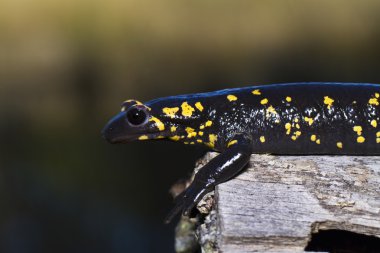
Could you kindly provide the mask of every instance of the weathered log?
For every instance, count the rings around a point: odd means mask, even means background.
[[[252,155],[249,165],[246,170],[235,178],[216,187],[213,211],[209,213],[203,223],[197,227],[198,239],[204,252],[304,252],[313,234],[326,230],[337,230],[348,231],[373,237],[380,247],[380,204],[380,157],[366,156],[290,156]],[[211,153],[202,158],[201,163],[206,163],[217,154]],[[207,213],[205,202],[201,202],[198,206],[202,211]]]

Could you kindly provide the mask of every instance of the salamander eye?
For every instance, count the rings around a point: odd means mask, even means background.
[[[129,123],[135,126],[141,125],[141,124],[145,123],[147,118],[147,114],[145,110],[141,108],[133,107],[126,113],[127,119]]]

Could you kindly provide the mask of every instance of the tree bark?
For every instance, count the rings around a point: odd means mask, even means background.
[[[380,238],[380,157],[366,156],[290,156],[252,155],[249,165],[245,171],[233,179],[217,186],[211,213],[205,206],[209,202],[210,195],[206,202],[202,201],[197,207],[204,213],[208,213],[204,221],[197,228],[198,240],[204,252],[303,252],[314,234],[324,230],[343,230]],[[210,153],[200,160],[201,164],[207,163],[217,153]]]

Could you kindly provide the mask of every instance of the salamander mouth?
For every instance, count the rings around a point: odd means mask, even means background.
[[[123,134],[113,133],[113,129],[111,128],[107,128],[102,131],[102,135],[104,139],[106,139],[109,143],[114,144],[119,144],[132,142],[138,140],[150,140],[161,139],[167,137],[168,132],[166,131],[155,132],[151,133],[127,134]]]

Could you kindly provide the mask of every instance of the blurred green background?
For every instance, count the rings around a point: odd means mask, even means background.
[[[118,111],[121,102],[130,97],[143,101],[158,97],[259,84],[304,81],[380,82],[380,1],[362,0],[280,0],[251,1],[205,0],[201,1],[75,0],[58,1],[38,0],[2,0],[0,4],[0,232],[0,252],[173,252],[173,225],[164,226],[162,220],[172,205],[168,190],[178,179],[187,177],[204,150],[175,143],[153,142],[136,143],[125,145],[109,145],[100,137],[100,131],[109,118]]]

